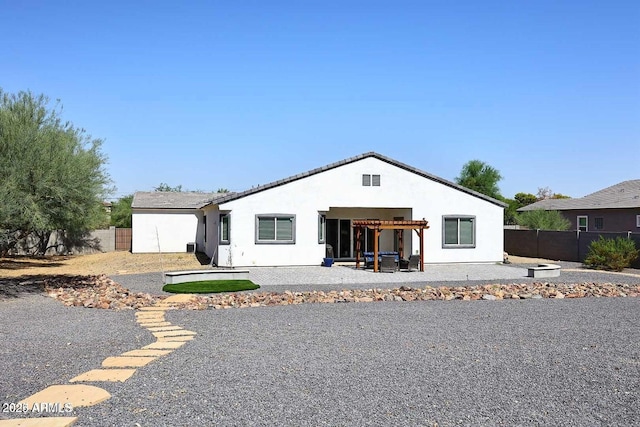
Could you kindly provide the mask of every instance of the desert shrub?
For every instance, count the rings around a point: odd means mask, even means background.
[[[568,230],[571,225],[570,221],[563,217],[559,211],[547,211],[541,209],[537,210],[532,210],[523,212],[517,216],[517,223],[522,226],[528,227],[529,229],[552,230],[561,231]]]
[[[591,242],[587,256],[585,259],[584,264],[592,268],[617,271],[620,271],[630,266],[633,261],[639,256],[639,251],[636,249],[634,241],[630,239],[619,237],[615,239],[606,239],[601,236],[598,240]]]

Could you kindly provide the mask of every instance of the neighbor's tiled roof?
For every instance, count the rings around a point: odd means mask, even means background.
[[[154,209],[197,209],[203,207],[213,200],[229,193],[213,193],[191,192],[136,192],[133,197],[132,208],[145,209],[143,208]]]
[[[628,180],[585,196],[581,198],[571,199],[546,199],[518,209],[518,211],[527,211],[539,209],[548,210],[575,210],[598,209],[609,209],[640,208],[640,179],[636,180]]]
[[[242,192],[225,194],[220,197],[210,201],[208,204],[220,204],[238,199],[304,178],[332,169],[370,157],[377,159],[426,178],[447,186],[469,194],[502,207],[508,206],[503,202],[472,190],[423,171],[395,160],[379,154],[375,152],[368,152],[363,154],[349,158],[318,168],[267,184],[256,187]]]

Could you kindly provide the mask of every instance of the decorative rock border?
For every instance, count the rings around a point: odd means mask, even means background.
[[[427,286],[419,288],[406,286],[390,289],[375,288],[363,290],[284,292],[264,292],[217,294],[201,296],[179,294],[169,297],[130,292],[119,284],[104,276],[45,281],[45,289],[49,296],[57,299],[66,305],[86,307],[118,309],[138,309],[137,318],[141,325],[147,328],[171,326],[157,310],[172,308],[200,309],[216,309],[273,306],[308,303],[334,303],[394,301],[457,300],[488,300],[552,298],[611,297],[640,297],[640,285],[604,283],[552,283],[544,282],[482,285],[466,287],[462,286]],[[171,335],[153,331],[160,340],[173,341]],[[189,340],[188,336],[174,340]]]

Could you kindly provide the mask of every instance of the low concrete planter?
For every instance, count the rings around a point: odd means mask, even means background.
[[[540,264],[537,266],[528,268],[528,277],[538,278],[542,278],[559,277],[560,273],[561,266],[553,264]]]
[[[176,284],[188,282],[210,280],[249,280],[249,270],[227,269],[216,269],[214,270],[197,270],[185,271],[169,272],[165,273],[165,284]]]

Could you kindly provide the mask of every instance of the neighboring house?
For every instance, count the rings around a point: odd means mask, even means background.
[[[239,193],[208,194],[188,193],[135,193],[133,205],[133,252],[158,252],[185,252],[189,242],[194,242],[198,250],[204,252],[219,266],[262,266],[319,265],[325,255],[326,245],[332,245],[336,259],[354,259],[356,245],[352,223],[353,219],[404,220],[428,220],[430,228],[425,231],[424,255],[426,263],[459,262],[498,262],[503,260],[503,215],[504,203],[376,153],[370,152]],[[398,236],[392,229],[380,233],[380,250],[389,251],[398,250]],[[406,257],[419,250],[419,239],[416,233],[406,229],[402,237]],[[373,250],[372,232],[365,232],[360,240],[363,251]]]
[[[571,229],[582,231],[625,232],[623,231],[640,232],[640,179],[625,181],[620,183],[580,198],[572,199],[546,199],[518,209],[521,212],[539,209],[560,211],[564,217],[571,221]]]

